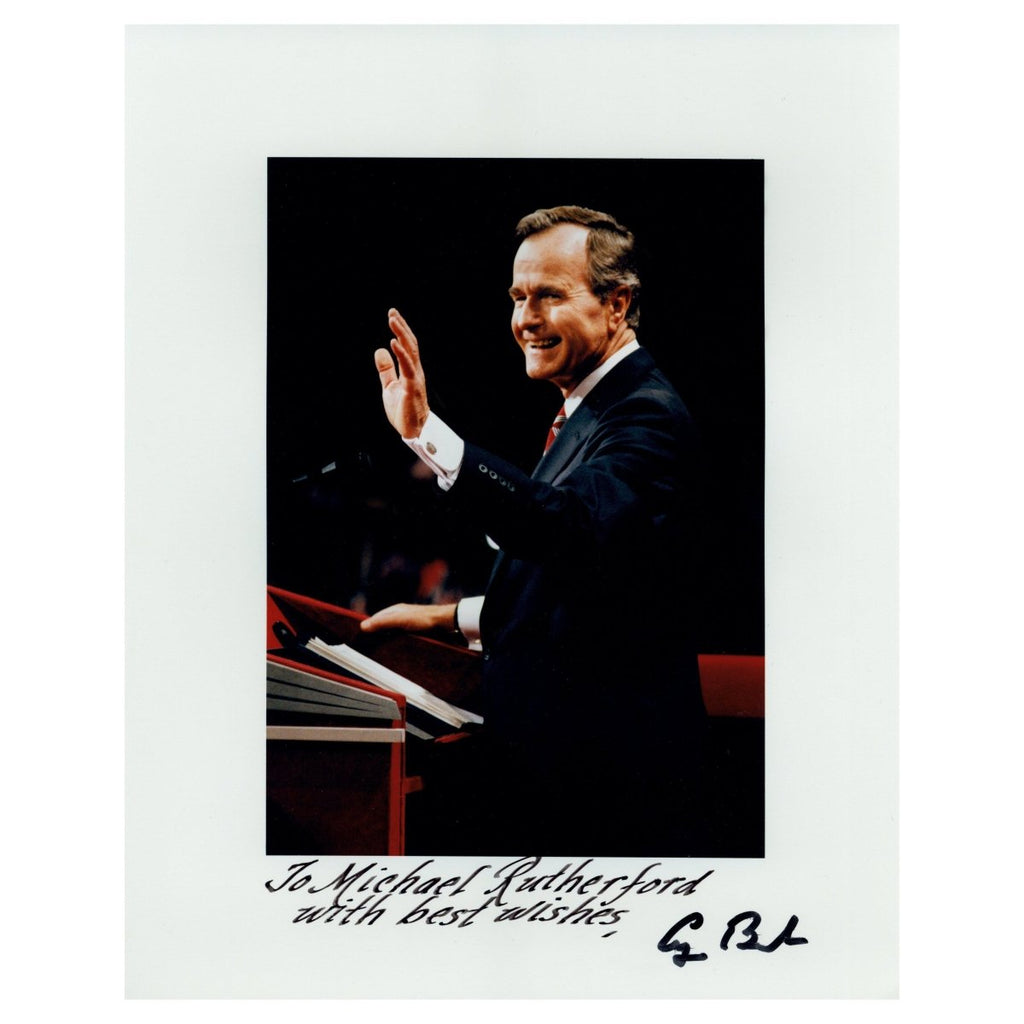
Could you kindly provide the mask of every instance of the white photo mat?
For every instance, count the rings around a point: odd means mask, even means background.
[[[897,990],[897,419],[897,34],[893,28],[207,28],[130,28],[127,37],[127,988],[132,997],[890,997]],[[764,860],[662,864],[653,875],[708,876],[693,896],[630,895],[617,933],[478,921],[464,929],[382,919],[371,927],[291,924],[302,900],[264,888],[293,861],[262,854],[265,395],[266,161],[269,156],[512,156],[556,157],[753,158],[765,160],[767,808]],[[807,943],[766,953],[717,947],[725,922],[746,909],[761,913],[765,944],[796,914]],[[674,922],[696,910],[706,921],[690,940],[709,959],[677,968],[656,942]],[[593,873],[629,876],[645,864],[601,859]],[[349,862],[382,858],[324,858],[315,871],[326,882]],[[481,862],[449,857],[439,874],[468,874]],[[614,69],[615,89],[595,69]]]

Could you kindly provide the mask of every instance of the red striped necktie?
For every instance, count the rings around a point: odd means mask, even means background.
[[[567,419],[564,404],[555,417],[554,421],[549,429],[544,450],[546,453],[553,443],[559,432],[565,424]]]

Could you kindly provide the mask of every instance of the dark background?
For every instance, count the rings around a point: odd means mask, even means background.
[[[701,437],[699,557],[690,579],[678,578],[696,592],[698,648],[703,652],[764,654],[763,505],[764,400],[763,163],[759,161],[600,160],[273,159],[268,162],[268,582],[345,607],[371,611],[397,600],[444,600],[483,591],[493,555],[476,528],[441,510],[434,483],[390,428],[382,410],[372,351],[388,343],[387,308],[400,308],[419,338],[433,408],[459,433],[531,470],[540,454],[548,426],[562,399],[552,384],[529,381],[510,329],[511,303],[508,294],[518,218],[540,207],[572,203],[607,211],[629,227],[637,237],[642,287],[639,338],[673,382],[695,418]],[[640,613],[649,595],[623,594],[624,606]]]

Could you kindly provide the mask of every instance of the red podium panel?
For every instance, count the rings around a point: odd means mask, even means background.
[[[397,703],[402,717],[393,721],[344,719],[342,724],[325,716],[267,711],[267,854],[403,854],[405,846],[405,797],[419,788],[419,779],[406,777],[406,699],[329,669],[314,668],[293,658],[281,638],[286,634],[303,640],[314,634],[329,644],[346,643],[389,668],[416,681],[444,699],[472,708],[479,680],[479,655],[428,638],[404,634],[362,634],[357,626],[362,615],[270,586],[267,595],[267,638],[268,660],[374,693],[385,693]]]
[[[269,726],[267,742],[267,854],[402,854],[404,850],[404,730],[329,726],[323,727]]]
[[[698,659],[701,684],[706,710],[713,717],[720,717],[764,719],[764,658],[759,656],[719,655],[700,655]]]

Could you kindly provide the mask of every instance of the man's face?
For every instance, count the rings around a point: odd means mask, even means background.
[[[551,380],[566,394],[603,360],[620,325],[621,317],[613,313],[613,304],[601,301],[590,289],[585,250],[588,228],[573,224],[560,224],[524,239],[515,257],[510,294],[513,300],[512,331],[525,356],[527,376],[534,379]]]

